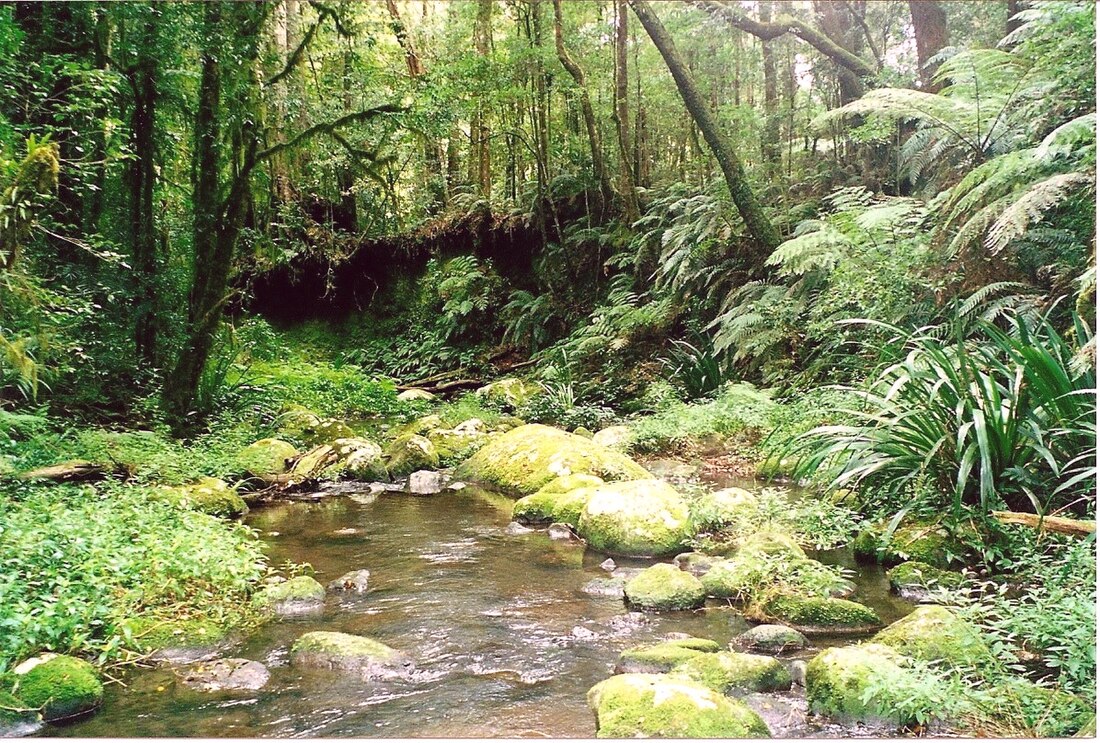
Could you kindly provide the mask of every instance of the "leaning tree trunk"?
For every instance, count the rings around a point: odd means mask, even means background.
[[[561,0],[553,0],[555,43],[558,57],[564,67],[570,74],[578,87],[581,107],[590,146],[593,167],[599,185],[603,210],[609,209],[613,202],[614,196],[603,155],[598,128],[586,83],[584,72],[568,53],[564,44],[562,28],[563,24],[561,5]]]
[[[763,207],[750,185],[742,164],[730,140],[703,98],[675,46],[671,37],[646,0],[629,0],[634,11],[666,62],[686,106],[720,165],[732,198],[745,224],[750,237],[756,242],[758,249],[750,258],[757,261],[758,265],[748,267],[757,272],[763,270],[763,262],[781,241],[779,232],[765,214]]]

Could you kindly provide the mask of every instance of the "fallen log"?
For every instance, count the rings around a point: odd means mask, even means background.
[[[991,515],[997,520],[1005,524],[1023,525],[1040,530],[1079,536],[1085,536],[1095,533],[1096,527],[1095,521],[1073,519],[1055,516],[1040,517],[1039,515],[1021,512],[993,511]]]
[[[19,477],[24,480],[50,480],[56,482],[72,482],[97,480],[105,478],[108,473],[107,469],[101,465],[82,460],[72,460],[22,473]]]

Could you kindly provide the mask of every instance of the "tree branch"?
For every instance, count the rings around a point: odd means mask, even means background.
[[[366,121],[385,114],[403,112],[404,108],[396,104],[384,104],[373,108],[348,114],[333,121],[314,125],[304,130],[286,142],[277,144],[259,152],[254,159],[256,164],[272,157],[286,150],[297,147],[319,135],[330,135],[339,129],[345,126]]]

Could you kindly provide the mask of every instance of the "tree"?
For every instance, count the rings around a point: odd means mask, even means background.
[[[747,258],[761,263],[780,242],[780,234],[765,213],[763,207],[750,185],[746,173],[733,145],[702,96],[667,30],[645,0],[630,0],[631,7],[664,59],[688,110],[718,162],[733,200],[746,226],[749,235],[757,245],[755,253]],[[763,270],[763,265],[753,265],[753,270]]]
[[[935,73],[938,66],[931,62],[932,58],[948,44],[948,34],[946,13],[936,0],[909,0],[908,4],[912,19],[917,49],[918,64],[921,80],[921,88],[930,92],[938,92],[939,86],[935,79]]]
[[[629,80],[627,58],[628,18],[626,0],[615,0],[615,73],[614,80],[615,84],[613,116],[616,127],[620,162],[619,173],[619,189],[623,204],[623,214],[628,224],[639,220],[640,211],[634,174],[634,155],[632,149],[632,136],[628,98],[629,92]]]

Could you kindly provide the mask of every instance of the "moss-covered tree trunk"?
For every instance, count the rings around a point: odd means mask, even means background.
[[[748,233],[758,247],[753,256],[747,256],[757,264],[749,267],[756,271],[763,271],[763,261],[781,242],[780,233],[767,216],[762,205],[749,183],[743,166],[730,140],[703,98],[667,31],[646,0],[630,0],[631,6],[668,66],[687,108],[719,163],[734,203],[746,226]]]

